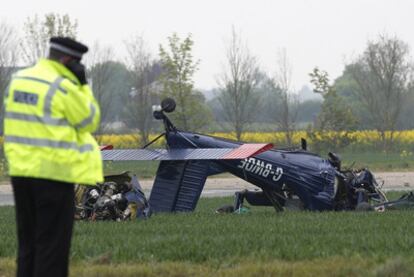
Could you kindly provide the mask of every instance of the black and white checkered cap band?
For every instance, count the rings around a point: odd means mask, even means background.
[[[69,55],[74,57],[81,58],[82,58],[83,53],[77,51],[67,47],[60,44],[52,43],[50,43],[50,48],[53,49],[57,50],[61,52]]]

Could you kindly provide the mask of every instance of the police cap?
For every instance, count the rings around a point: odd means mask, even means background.
[[[71,38],[67,37],[51,37],[50,40],[50,49],[53,49],[73,57],[81,59],[83,54],[87,52],[88,51],[88,47],[82,43],[78,42]]]

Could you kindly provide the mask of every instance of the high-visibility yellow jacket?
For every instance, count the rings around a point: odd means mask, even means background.
[[[13,77],[5,96],[4,143],[5,154],[9,164],[9,176],[41,178],[73,183],[92,184],[103,181],[102,159],[99,148],[91,133],[98,128],[100,117],[100,109],[88,85],[81,85],[73,73],[60,63],[46,59],[42,59],[34,66],[17,72]]]

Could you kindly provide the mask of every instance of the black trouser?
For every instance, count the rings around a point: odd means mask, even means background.
[[[74,189],[73,184],[49,180],[32,178],[12,177],[11,180],[13,187],[16,211],[17,231],[18,241],[17,276],[40,276],[44,277],[49,276],[68,276],[68,260],[74,217]]]

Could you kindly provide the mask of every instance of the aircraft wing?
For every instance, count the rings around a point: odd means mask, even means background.
[[[258,154],[271,149],[274,145],[270,144],[243,144],[236,148],[206,148],[168,149],[117,149],[103,148],[101,153],[104,161],[134,161],[157,160],[221,160],[244,159]]]

